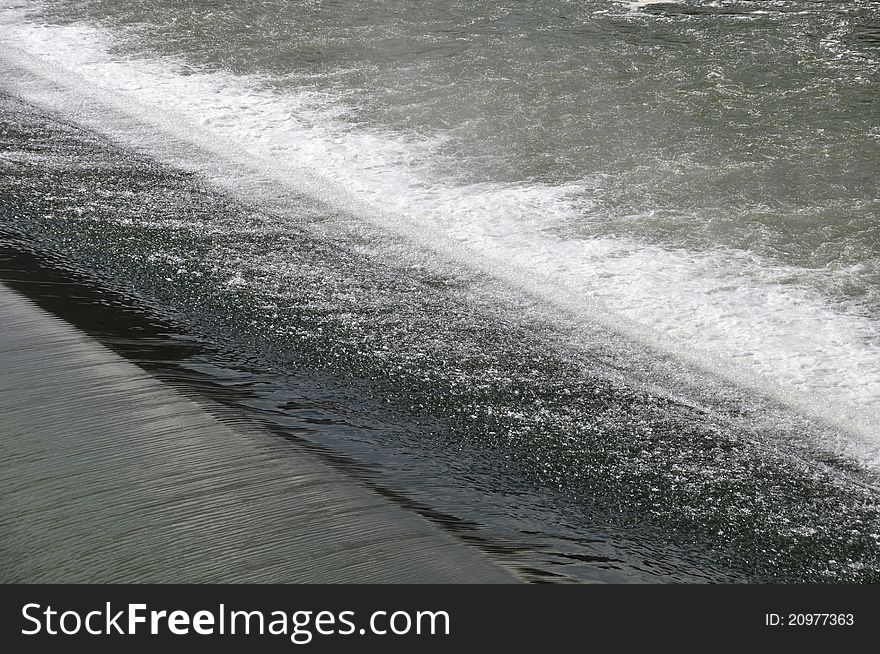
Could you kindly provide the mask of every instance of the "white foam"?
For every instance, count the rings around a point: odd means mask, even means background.
[[[633,11],[637,11],[648,6],[658,4],[676,4],[681,0],[623,0],[626,5]]]
[[[880,333],[875,321],[834,308],[815,291],[789,282],[805,272],[772,264],[743,251],[696,252],[668,249],[626,238],[575,238],[563,235],[565,225],[585,218],[584,196],[591,183],[561,186],[541,185],[457,184],[435,165],[442,138],[419,138],[355,126],[345,119],[349,109],[340,99],[309,89],[281,93],[262,89],[261,79],[213,73],[178,75],[179,64],[172,60],[116,60],[109,53],[112,36],[90,27],[9,23],[0,32],[7,46],[20,48],[41,63],[40,74],[129,113],[160,130],[227,157],[247,161],[292,190],[308,193],[491,274],[564,310],[576,319],[597,320],[656,348],[783,400],[805,413],[823,417],[859,436],[852,451],[870,464],[880,463]],[[210,177],[210,164],[202,163],[201,172]]]

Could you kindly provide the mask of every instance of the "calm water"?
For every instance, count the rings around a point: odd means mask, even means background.
[[[508,564],[569,580],[682,579],[878,580],[880,561],[877,472],[880,461],[880,13],[874,0],[481,2],[66,1],[27,3],[5,0],[0,18],[1,57],[18,70],[13,93],[99,136],[54,123],[46,137],[9,136],[3,150],[5,228],[165,315],[224,348],[228,365],[266,376],[264,394],[250,409],[289,418],[321,406],[342,423],[311,436],[336,452],[375,465],[388,488],[470,524]],[[188,171],[180,183],[169,168],[153,179],[150,160]]]

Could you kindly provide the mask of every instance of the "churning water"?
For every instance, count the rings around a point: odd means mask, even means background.
[[[320,406],[339,423],[312,437],[336,452],[375,465],[384,484],[428,509],[457,517],[497,557],[528,575],[574,580],[633,579],[879,580],[880,576],[880,225],[880,15],[874,0],[545,1],[519,2],[62,0],[37,3],[4,0],[0,21],[3,73],[6,102],[2,227],[16,238],[130,294],[229,351],[230,364],[269,376],[260,409],[289,419]]]

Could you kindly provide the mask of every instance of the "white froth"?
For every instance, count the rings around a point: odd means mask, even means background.
[[[625,4],[626,4],[633,10],[638,10],[647,6],[658,4],[675,4],[680,0],[625,0]]]
[[[441,141],[358,127],[346,121],[347,108],[339,99],[314,90],[276,92],[263,89],[260,79],[214,73],[178,74],[179,64],[169,60],[115,60],[109,53],[110,35],[85,26],[39,26],[15,22],[0,28],[1,38],[50,65],[67,84],[101,96],[105,102],[138,107],[138,119],[168,131],[186,132],[207,149],[220,142],[229,156],[238,151],[258,161],[293,189],[321,195],[323,200],[352,208],[350,197],[368,209],[363,216],[447,252],[454,251],[469,264],[499,275],[580,318],[598,319],[648,343],[770,393],[807,412],[833,419],[861,436],[858,453],[868,462],[878,463],[877,427],[880,423],[880,334],[877,322],[833,307],[818,292],[792,283],[803,271],[769,263],[743,251],[698,252],[667,249],[623,237],[577,238],[565,235],[564,225],[584,220],[589,180],[580,185],[460,185],[437,170],[437,151]]]

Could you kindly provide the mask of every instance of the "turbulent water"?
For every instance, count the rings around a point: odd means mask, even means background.
[[[0,2],[3,114],[0,227],[19,247],[38,252],[164,316],[226,353],[187,364],[222,379],[250,379],[248,407],[283,424],[311,424],[307,437],[339,455],[375,467],[378,483],[456,529],[529,578],[569,580],[781,580],[880,581],[880,12],[874,0],[581,1],[485,2],[62,0],[36,3]]]

